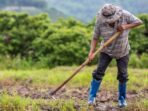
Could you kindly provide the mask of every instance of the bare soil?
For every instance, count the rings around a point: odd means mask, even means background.
[[[75,101],[74,106],[77,111],[79,111],[82,106],[79,102],[80,100],[85,101],[86,101],[87,104],[88,93],[89,89],[86,87],[82,87],[72,88],[64,87],[60,90],[54,95],[54,98],[50,96],[50,93],[55,89],[50,87],[44,88],[33,87],[29,85],[23,85],[19,84],[19,85],[8,84],[2,85],[1,83],[0,88],[0,94],[4,92],[4,91],[8,93],[8,94],[12,96],[15,94],[16,96],[16,94],[22,97],[29,97],[33,99],[47,99],[53,101],[55,100],[53,99],[62,99],[67,100],[72,99]],[[118,108],[117,105],[117,101],[118,95],[117,91],[110,91],[103,89],[98,93],[96,101],[97,104],[93,107],[95,111],[122,111],[122,109]],[[127,94],[127,100],[129,104],[131,104],[135,102],[133,101],[143,98],[147,98],[148,100],[148,89],[145,89],[138,92],[132,91],[128,91]],[[44,111],[51,111],[51,107],[46,105],[41,105],[41,109]],[[57,111],[60,109],[55,109],[55,111]],[[83,107],[85,107],[84,105]],[[89,109],[88,111],[90,111]]]

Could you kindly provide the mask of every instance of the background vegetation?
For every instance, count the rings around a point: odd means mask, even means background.
[[[55,94],[56,100],[51,99],[51,96],[46,96],[67,78],[69,77],[72,72],[76,67],[57,67],[50,70],[46,69],[24,70],[6,70],[0,71],[0,107],[2,111],[59,111],[88,111],[89,107],[86,102],[88,97],[88,90],[91,79],[92,70],[96,67],[92,66],[91,67],[87,67],[83,70],[65,86]],[[148,69],[133,69],[129,68],[129,79],[127,87],[127,95],[128,107],[121,110],[128,111],[147,111],[148,105],[147,87],[148,83]],[[105,111],[110,111],[111,108],[115,108],[115,111],[120,111],[117,109],[117,96],[118,82],[116,79],[117,74],[117,69],[113,68],[108,68],[107,72],[101,85],[101,88],[97,98],[97,100],[99,103],[96,108],[100,107],[102,111],[105,107]],[[105,101],[101,102],[101,97],[103,97]],[[106,108],[109,104],[111,107]]]
[[[88,54],[90,47],[90,43],[94,25],[94,20],[88,24],[85,24],[77,20],[72,18],[66,19],[61,19],[55,22],[51,22],[47,14],[42,14],[34,16],[30,16],[24,13],[4,12],[0,12],[0,31],[1,29],[0,36],[0,53],[1,53],[0,57],[2,65],[1,68],[5,67],[8,68],[27,67],[27,68],[32,66],[37,67],[50,67],[62,65],[77,65],[82,63],[86,58]],[[142,14],[137,16],[144,21],[143,25],[133,30],[130,34],[129,38],[131,46],[131,53],[132,51],[131,57],[130,66],[135,67],[143,67],[147,68],[148,66],[148,14]],[[115,62],[110,65],[114,66]],[[96,63],[96,60],[93,62]]]
[[[68,78],[75,68],[83,62],[87,58],[90,48],[90,44],[94,26],[96,19],[92,20],[102,5],[107,2],[117,4],[137,15],[143,21],[143,25],[132,30],[129,37],[131,47],[129,67],[128,69],[129,75],[127,94],[128,107],[124,108],[125,111],[147,111],[148,107],[148,33],[148,13],[147,0],[140,0],[135,2],[134,0],[60,0],[0,0],[0,110],[5,111],[86,111],[90,110],[87,104],[88,94],[88,89],[91,79],[91,74],[97,63],[97,58],[77,75],[74,79],[64,86],[56,95],[56,101],[48,94],[52,91],[67,78]],[[95,110],[102,110],[107,111],[112,110],[117,111],[117,94],[118,82],[116,78],[117,69],[114,67],[117,61],[113,60],[108,69],[102,83],[101,89],[97,98],[98,103]],[[74,16],[75,18],[68,18],[68,16]],[[47,14],[43,14],[44,11]],[[22,12],[24,13],[17,13]]]

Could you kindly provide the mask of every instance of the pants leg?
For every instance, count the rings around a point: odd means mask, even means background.
[[[128,75],[127,71],[129,58],[129,55],[127,55],[121,58],[116,60],[117,64],[118,72],[117,78],[122,84],[122,82],[126,82],[128,79]]]
[[[122,103],[123,105],[125,98],[126,100],[126,83],[128,79],[127,66],[128,68],[129,55],[127,55],[121,58],[116,60],[117,62],[118,72],[117,79],[119,80],[119,84],[118,89],[119,94],[118,101],[119,99]]]
[[[103,80],[102,79],[105,73],[107,67],[111,61],[112,59],[112,57],[111,57],[105,53],[100,53],[100,56],[98,64],[97,69],[93,71],[92,75],[93,77],[93,79],[99,80]]]
[[[98,91],[103,77],[106,69],[112,59],[111,57],[104,53],[101,53],[100,55],[99,62],[97,68],[93,73],[93,75],[92,73],[93,78],[91,82],[89,94],[88,103],[93,103],[95,99],[96,95]]]

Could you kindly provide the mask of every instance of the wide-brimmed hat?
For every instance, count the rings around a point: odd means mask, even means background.
[[[105,4],[100,11],[100,13],[99,13],[103,21],[108,23],[112,23],[118,20],[122,15],[122,8],[119,7],[111,4]]]

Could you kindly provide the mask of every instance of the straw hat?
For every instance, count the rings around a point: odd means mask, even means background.
[[[99,13],[103,21],[108,23],[112,23],[118,20],[122,15],[123,11],[120,7],[110,4],[105,4],[101,10],[100,13]]]

